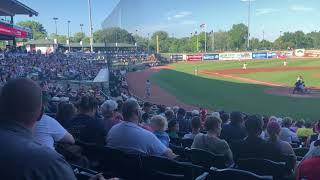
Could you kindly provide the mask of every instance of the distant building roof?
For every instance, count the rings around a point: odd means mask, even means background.
[[[31,40],[25,43],[27,45],[53,45],[54,43],[54,41],[52,40],[44,39],[40,39],[38,40]]]
[[[124,43],[94,43],[93,46],[95,48],[113,47],[119,47],[123,48],[128,47],[136,47],[135,45]],[[81,48],[82,46],[81,47],[80,43],[70,43],[70,47],[73,48]],[[85,48],[89,48],[90,46],[90,44],[88,43],[84,43],[83,46]],[[60,44],[64,47],[69,47],[69,45],[67,44]]]
[[[93,46],[95,48],[113,47],[128,48],[132,47],[136,47],[135,45],[124,43],[94,43]],[[53,40],[43,39],[39,40],[31,40],[26,43],[26,45],[53,45],[55,44]],[[80,43],[70,43],[70,46],[72,48],[81,48],[82,46],[81,47]],[[85,48],[90,48],[90,44],[88,43],[84,43],[83,46]],[[68,44],[60,44],[58,45],[64,47],[68,48],[69,46]]]
[[[39,13],[24,4],[16,0],[0,0],[0,16],[7,16],[22,15],[26,15],[33,16],[33,15],[37,16],[38,14]]]

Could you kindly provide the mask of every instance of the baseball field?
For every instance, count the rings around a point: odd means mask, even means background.
[[[181,102],[198,107],[204,107],[213,110],[225,110],[227,111],[238,110],[249,113],[255,113],[264,115],[289,116],[295,118],[302,118],[306,120],[318,120],[320,117],[320,91],[317,89],[320,88],[320,59],[301,59],[291,60],[287,60],[287,66],[284,66],[283,60],[262,60],[240,61],[222,61],[200,62],[183,62],[170,65],[170,68],[162,69],[151,76],[152,82],[158,85],[163,89],[177,98]],[[292,90],[297,78],[300,74],[303,78],[310,91],[306,94],[291,94]],[[244,63],[247,63],[247,69],[242,69]]]

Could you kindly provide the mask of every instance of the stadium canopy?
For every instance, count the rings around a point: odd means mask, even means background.
[[[0,16],[7,16],[24,15],[29,15],[30,17],[33,16],[38,16],[38,12],[34,10],[22,3],[16,0],[0,0]]]

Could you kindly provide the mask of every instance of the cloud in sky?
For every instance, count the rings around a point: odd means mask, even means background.
[[[266,8],[264,9],[256,9],[256,15],[261,15],[270,14],[278,12],[280,12],[280,10],[278,9]]]
[[[167,13],[169,14],[167,18],[169,21],[172,20],[182,19],[188,17],[190,17],[192,14],[192,12],[188,11],[180,11],[176,13]]]
[[[309,12],[315,10],[311,7],[307,7],[302,5],[293,5],[288,8],[292,11],[301,12]]]

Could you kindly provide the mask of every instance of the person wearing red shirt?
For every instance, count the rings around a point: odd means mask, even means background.
[[[313,157],[309,159],[302,161],[299,166],[297,170],[297,173],[296,180],[319,180],[320,178],[320,170],[319,172],[320,166],[320,156],[316,156],[318,157]]]

